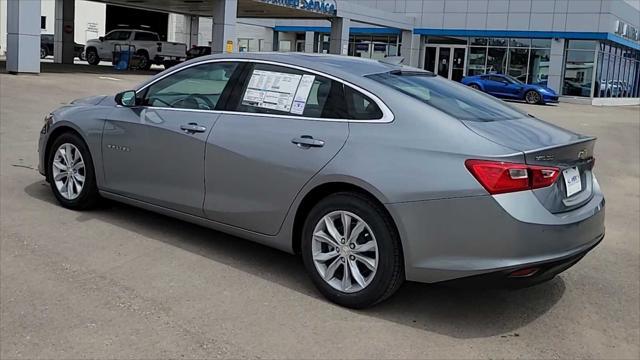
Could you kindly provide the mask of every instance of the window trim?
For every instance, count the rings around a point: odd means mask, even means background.
[[[160,107],[153,107],[153,109],[159,109],[175,111],[184,111],[203,112],[223,114],[231,114],[249,116],[267,117],[293,119],[336,122],[371,123],[389,123],[393,122],[395,118],[393,113],[385,103],[378,97],[372,93],[356,85],[332,75],[321,72],[313,69],[291,64],[268,60],[241,58],[217,58],[196,62],[173,70],[163,75],[136,89],[137,93],[142,92],[152,85],[161,80],[176,73],[187,69],[191,67],[210,63],[221,62],[258,63],[280,66],[316,74],[341,83],[371,98],[378,106],[382,112],[382,118],[369,120],[343,119],[338,118],[336,119],[311,117],[292,115],[254,113],[226,110],[183,109],[178,108]]]

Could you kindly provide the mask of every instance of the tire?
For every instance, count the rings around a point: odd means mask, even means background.
[[[97,65],[99,64],[101,59],[100,58],[98,55],[97,51],[94,49],[88,49],[86,52],[86,61],[91,65]]]
[[[366,196],[356,193],[343,192],[331,195],[323,199],[312,208],[305,221],[302,233],[301,249],[304,264],[308,273],[315,285],[324,296],[334,303],[347,307],[359,309],[374,305],[386,299],[396,292],[404,280],[404,265],[400,240],[392,221],[381,206]],[[350,233],[355,235],[360,222],[364,223],[355,239],[342,239],[334,241],[325,219],[333,217],[332,223],[337,236],[344,235],[343,213],[349,215]],[[346,266],[349,266],[348,286],[344,286]],[[321,231],[324,236],[315,236]],[[350,269],[355,266],[357,273]]]
[[[141,51],[136,54],[140,57],[140,62],[138,66],[139,71],[140,70],[149,70],[152,64],[151,63],[148,53],[144,52],[145,51]]]
[[[542,102],[542,98],[538,92],[534,90],[530,90],[525,93],[524,98],[525,102],[529,104],[541,104]]]
[[[46,47],[42,46],[41,45],[40,54],[40,59],[43,59],[47,57],[48,56],[48,52]]]
[[[480,89],[479,85],[475,84],[470,84],[469,87],[473,89],[481,91],[481,87]]]
[[[100,199],[96,184],[93,163],[91,155],[84,141],[75,133],[68,132],[61,134],[58,138],[54,139],[50,149],[47,164],[47,179],[56,198],[61,205],[66,208],[77,210],[89,209],[96,206]],[[70,162],[75,164],[76,172],[71,176],[64,176],[69,172],[61,170],[63,167],[67,169]],[[81,161],[84,166],[78,167]],[[64,154],[70,154],[69,158]],[[80,189],[78,184],[81,184]]]

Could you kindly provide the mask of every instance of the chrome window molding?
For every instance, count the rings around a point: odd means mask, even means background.
[[[213,110],[191,109],[163,107],[157,107],[145,106],[149,108],[176,111],[183,111],[206,112],[224,114],[231,114],[253,116],[283,118],[291,118],[305,120],[341,122],[366,123],[391,123],[394,119],[393,113],[389,108],[381,99],[367,90],[349,82],[334,76],[315,70],[300,66],[273,61],[256,59],[230,58],[221,58],[217,59],[211,59],[191,64],[169,72],[165,74],[137,89],[136,92],[140,92],[159,81],[169,76],[192,67],[209,63],[224,62],[245,62],[266,64],[285,67],[311,73],[337,81],[371,98],[378,106],[384,115],[380,119],[364,120],[334,118],[323,118],[300,116],[293,114],[290,115],[278,114],[254,113],[228,110]]]

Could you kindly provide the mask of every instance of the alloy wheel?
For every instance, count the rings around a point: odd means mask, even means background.
[[[362,290],[370,284],[375,276],[378,265],[378,246],[374,233],[366,222],[356,215],[347,211],[333,211],[320,219],[313,231],[312,248],[312,256],[315,267],[322,279],[333,288],[341,292],[352,293]]]
[[[526,95],[526,101],[531,104],[534,104],[539,102],[540,98],[538,93],[534,91],[529,91]]]
[[[73,200],[79,196],[84,186],[86,173],[85,163],[79,149],[75,145],[68,143],[64,143],[56,150],[52,164],[52,178],[59,193],[64,199]]]

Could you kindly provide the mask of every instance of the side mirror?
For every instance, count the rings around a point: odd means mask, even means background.
[[[104,37],[102,36],[101,36],[98,38],[100,42],[103,42],[104,41]]]
[[[134,90],[129,90],[117,94],[115,97],[116,104],[127,107],[132,107],[136,105],[136,91]]]

